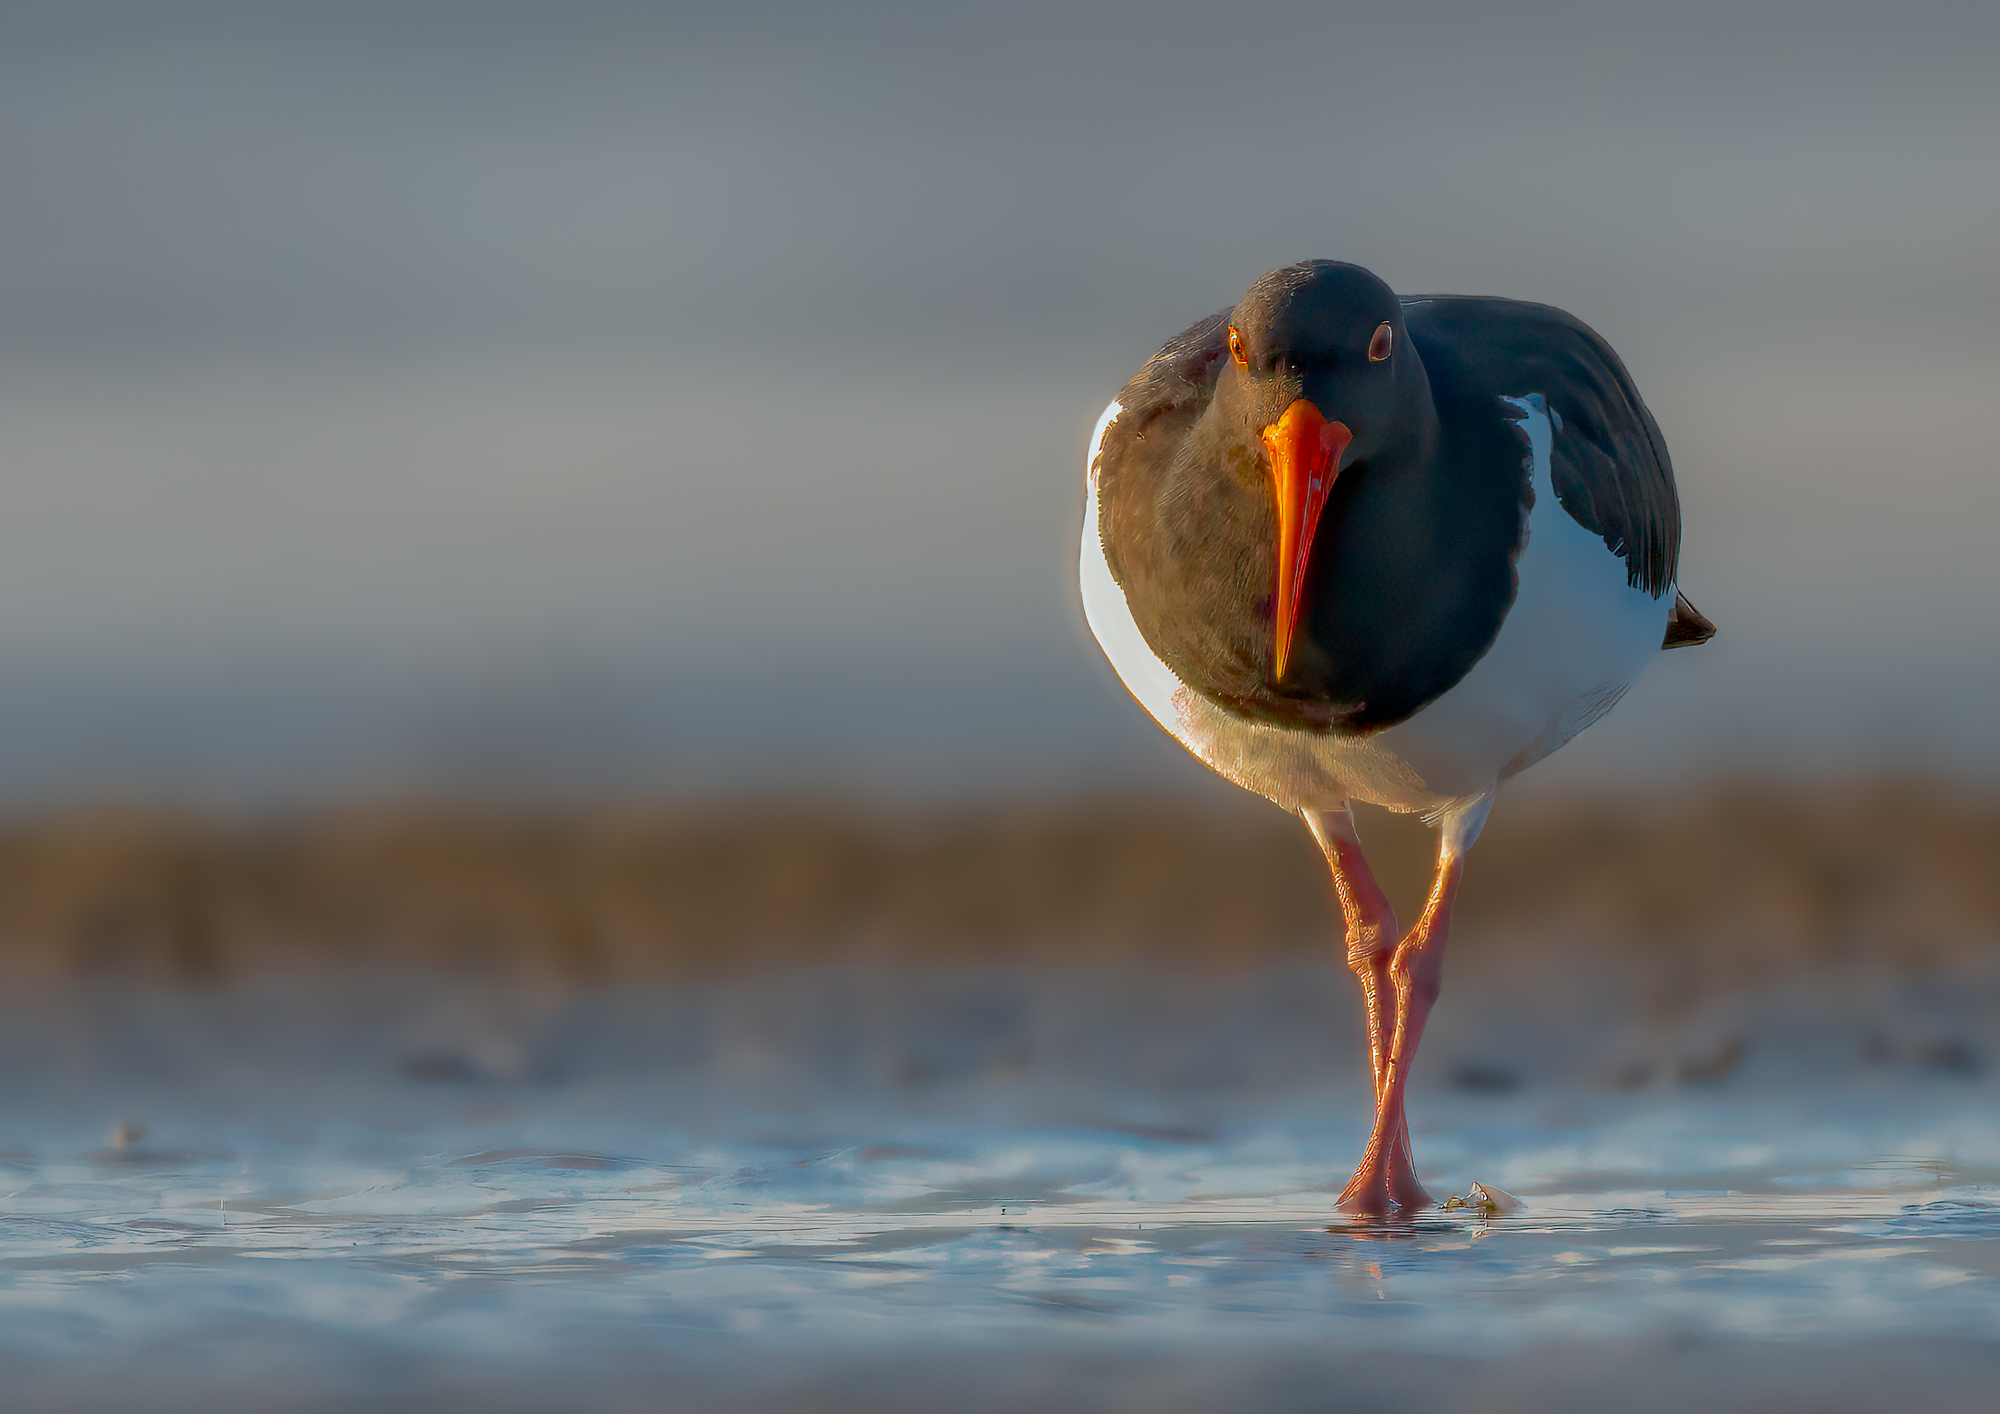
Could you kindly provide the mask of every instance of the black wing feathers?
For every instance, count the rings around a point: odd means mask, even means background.
[[[1404,300],[1406,321],[1421,350],[1426,337],[1449,341],[1464,363],[1499,397],[1541,393],[1559,420],[1552,453],[1552,479],[1557,499],[1567,513],[1627,562],[1628,582],[1658,599],[1675,580],[1680,534],[1679,504],[1665,441],[1615,351],[1587,325],[1558,309],[1528,302],[1459,296],[1416,296]]]

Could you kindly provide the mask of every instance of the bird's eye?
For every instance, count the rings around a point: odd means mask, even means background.
[[[1230,351],[1237,365],[1244,368],[1248,368],[1248,357],[1240,333],[1232,324],[1228,331],[1228,342]]]
[[[1393,348],[1393,331],[1389,322],[1382,322],[1373,333],[1368,349],[1369,361],[1380,362],[1389,358]]]

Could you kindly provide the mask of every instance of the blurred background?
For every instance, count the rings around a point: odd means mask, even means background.
[[[1163,338],[1236,299],[1259,272],[1311,255],[1362,262],[1399,289],[1501,294],[1565,306],[1618,347],[1670,438],[1687,512],[1683,586],[1724,631],[1704,652],[1664,660],[1615,716],[1536,773],[1537,784],[1660,784],[1746,772],[1802,778],[1914,770],[1957,783],[1995,779],[1997,455],[1987,422],[1999,381],[1999,23],[1989,6],[1691,5],[1104,6],[359,4],[7,4],[0,13],[0,792],[22,804],[91,796],[270,805],[406,791],[549,794],[844,790],[912,799],[1112,788],[1203,790],[1199,768],[1136,714],[1085,635],[1072,578],[1084,440],[1099,409]]]
[[[1570,309],[1618,348],[1667,434],[1686,512],[1681,584],[1721,634],[1659,662],[1613,715],[1507,792],[1470,868],[1446,991],[1412,1089],[1439,1194],[1473,1176],[1575,1192],[1650,1223],[1666,1189],[1822,1195],[1846,1152],[1956,1156],[1958,1182],[2000,1183],[1986,1069],[2000,1049],[2000,555],[2000,7],[1981,3],[805,4],[0,0],[0,1238],[10,1380],[83,1408],[65,1351],[101,1354],[103,1404],[165,1371],[204,1409],[214,1331],[242,1331],[249,1408],[302,1360],[345,1396],[448,1351],[482,1378],[495,1329],[530,1363],[577,1310],[649,1352],[672,1331],[844,1331],[848,1269],[799,1261],[758,1288],[632,1222],[743,1223],[786,1203],[839,1209],[1290,1193],[1313,1234],[1365,1128],[1368,1080],[1324,869],[1296,821],[1210,777],[1136,708],[1088,638],[1074,589],[1084,442],[1101,408],[1154,348],[1276,266],[1319,255],[1366,264],[1399,289],[1517,296]],[[1257,1238],[1187,1289],[1185,1341],[1259,1340],[1324,1297],[1317,1247],[1274,1259]],[[1845,1314],[1800,1292],[1873,1290],[1863,1252],[1851,1274],[1714,1306],[1715,1274],[1688,1269],[1692,1305],[1633,1308],[1632,1339],[1699,1326],[1884,1335],[1903,1288]],[[942,1243],[960,1283],[910,1285],[909,1330],[984,1341],[1049,1253],[1008,1229]],[[1430,843],[1413,824],[1368,813],[1361,828],[1401,909],[1421,897]],[[1859,1130],[1786,1128],[1793,1102],[1830,1076]],[[1383,1261],[1348,1254],[1338,1288],[1373,1332]],[[1606,1288],[1587,1284],[1525,1342],[1610,1319]],[[327,1278],[224,1256],[290,1233]],[[1085,1267],[1045,1308],[1125,1321]],[[1930,1337],[1980,1307],[1964,1287],[1912,1327]],[[1450,1289],[1439,1310],[1507,1287],[1497,1265]],[[625,1286],[547,1275],[604,1270],[616,1235]],[[1008,1125],[1072,1125],[1023,1148]]]
[[[1997,782],[1999,458],[1988,425],[2000,379],[1998,20],[1990,7],[1548,5],[1013,7],[436,4],[7,4],[0,18],[0,803],[21,822],[138,805],[182,819],[267,819],[392,800],[457,803],[447,835],[493,809],[761,800],[923,811],[1141,797],[1202,821],[1264,819],[1142,718],[1087,638],[1073,585],[1082,445],[1098,409],[1158,343],[1280,263],[1321,254],[1365,263],[1401,289],[1507,294],[1570,308],[1618,346],[1671,439],[1687,513],[1682,585],[1723,628],[1713,645],[1662,661],[1615,715],[1525,780],[1518,796],[1590,789],[1648,819],[1653,797],[1751,777],[1775,800],[1863,779],[1907,778],[1983,798]]]
[[[236,976],[256,960],[486,965],[603,981],[783,958],[1245,960],[1325,947],[1331,919],[1318,863],[1287,821],[1209,777],[1134,708],[1086,635],[1073,582],[1083,440],[1099,408],[1156,345],[1278,264],[1321,254],[1365,263],[1401,289],[1499,293],[1568,307],[1618,346],[1671,439],[1687,513],[1682,585],[1723,630],[1712,645],[1662,661],[1615,715],[1524,781],[1497,815],[1492,853],[1518,862],[1468,896],[1469,938],[1537,930],[1583,891],[1626,902],[1567,914],[1566,936],[1773,936],[1707,877],[1725,862],[1818,946],[1905,959],[1914,915],[1970,948],[1991,938],[1988,844],[1996,816],[2000,479],[1989,421],[2000,379],[1999,19],[1990,7],[1526,5],[1030,7],[437,4],[6,4],[0,22],[0,783],[12,970],[23,976]],[[1395,822],[1369,822],[1406,904],[1421,886],[1423,841]],[[1606,819],[1590,869],[1559,841]]]
[[[1213,779],[1137,712],[1086,635],[1073,582],[1083,443],[1098,409],[1157,344],[1280,263],[1321,254],[1365,263],[1400,289],[1506,294],[1570,308],[1618,346],[1672,442],[1687,514],[1682,585],[1723,630],[1712,645],[1663,660],[1616,714],[1520,784],[1495,828],[1561,831],[1580,810],[1629,816],[1634,877],[1724,800],[1757,799],[1818,839],[1839,795],[1863,857],[1903,858],[1850,791],[1866,781],[1969,821],[1996,810],[2000,461],[1988,424],[2000,382],[1999,20],[1988,6],[1327,6],[969,7],[437,4],[7,4],[0,20],[0,804],[11,817],[15,962],[82,976],[114,959],[197,972],[310,933],[331,956],[372,946],[336,906],[294,902],[284,929],[241,900],[273,889],[248,861],[281,831],[313,897],[380,896],[361,912],[401,938],[442,928],[383,875],[437,849],[477,854],[486,882],[435,883],[528,952],[603,976],[689,950],[713,961],[859,937],[852,920],[919,888],[959,924],[902,924],[905,955],[1146,935],[1188,909],[1156,906],[1162,889],[1207,889],[1215,938],[1320,939],[1328,921],[1317,864],[1281,818]],[[988,917],[898,841],[944,830],[1010,905]],[[553,860],[596,849],[700,925],[665,926]],[[566,925],[503,901],[532,838]],[[1422,841],[1374,821],[1406,897],[1420,883]],[[1559,852],[1521,847],[1559,893],[1576,872]],[[1849,866],[1765,883],[1816,897]],[[1851,927],[1850,902],[1818,903],[1824,928]],[[1291,882],[1247,887],[1243,855]],[[685,865],[730,850],[734,873]]]

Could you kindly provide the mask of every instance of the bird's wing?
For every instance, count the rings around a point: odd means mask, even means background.
[[[1228,348],[1228,312],[1220,312],[1199,322],[1169,340],[1120,391],[1118,401],[1124,410],[1114,434],[1121,440],[1137,438],[1151,421],[1164,414],[1207,402]]]
[[[1551,469],[1556,499],[1574,520],[1602,538],[1608,549],[1625,560],[1629,583],[1658,598],[1674,583],[1680,539],[1679,503],[1665,441],[1618,356],[1595,331],[1562,310],[1529,302],[1462,296],[1414,296],[1403,299],[1405,320],[1420,354],[1429,365],[1434,347],[1458,363],[1463,374],[1496,397],[1541,394],[1557,417]]]

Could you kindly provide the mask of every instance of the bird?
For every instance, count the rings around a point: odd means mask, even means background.
[[[1079,584],[1087,623],[1120,680],[1157,723],[1221,776],[1302,817],[1329,865],[1344,927],[1345,961],[1361,984],[1376,1114],[1363,1156],[1338,1202],[1342,1212],[1386,1216],[1431,1206],[1412,1159],[1404,1102],[1409,1070],[1441,986],[1444,954],[1464,864],[1501,786],[1611,711],[1658,652],[1706,642],[1716,631],[1679,590],[1680,503],[1664,438],[1616,352],[1585,323],[1553,306],[1488,296],[1400,295],[1359,264],[1311,259],[1262,275],[1236,304],[1169,339],[1121,389],[1096,422],[1087,454]],[[1354,801],[1419,815],[1439,831],[1434,877],[1419,918],[1404,932],[1370,870],[1352,818]]]

